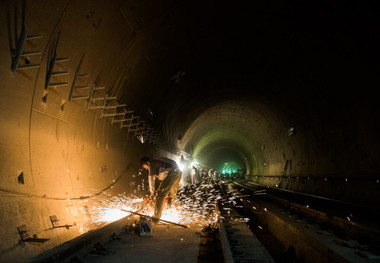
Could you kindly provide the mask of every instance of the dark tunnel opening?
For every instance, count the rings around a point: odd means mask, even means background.
[[[241,179],[245,177],[247,169],[246,166],[246,161],[244,156],[235,150],[222,147],[220,148],[215,147],[210,151],[207,149],[202,151],[207,151],[207,153],[205,154],[200,153],[201,159],[205,161],[207,167],[212,167],[221,173],[223,177],[230,178],[237,178]]]

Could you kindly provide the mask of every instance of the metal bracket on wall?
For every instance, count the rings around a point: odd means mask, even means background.
[[[99,98],[94,97],[95,92],[100,90],[104,90],[106,88],[104,87],[100,87],[98,86],[94,83],[90,90],[89,94],[86,99],[87,99],[87,103],[86,108],[87,111],[90,107],[94,106],[94,103],[99,100],[103,100],[104,99],[103,97],[99,97]],[[73,100],[76,98],[72,98]]]
[[[143,135],[139,133],[138,135],[138,132],[143,131],[145,127],[144,125],[145,121],[143,120],[138,120],[138,122],[129,127],[128,132],[128,133],[132,131],[134,136],[141,135]]]
[[[52,77],[56,77],[64,75],[68,75],[70,73],[67,71],[56,71],[55,73],[54,68],[57,63],[59,63],[66,62],[72,60],[69,58],[57,58],[56,52],[54,52],[54,54],[48,65],[48,70],[46,76],[45,86],[45,90],[48,90],[50,86],[51,87],[58,87],[67,86],[68,84],[68,82],[53,82],[55,83],[50,82]]]
[[[122,116],[124,117],[126,113],[126,110],[120,111],[122,112],[117,112],[117,108],[115,108],[113,113],[105,113],[103,112],[101,116],[102,117],[113,117],[113,118],[111,123],[113,124],[114,118],[116,116]]]
[[[131,124],[127,126],[128,130],[127,132],[129,133],[130,132],[134,132],[136,127],[138,126],[138,123],[134,123],[136,124]]]
[[[42,238],[38,238],[36,234],[34,234],[32,238],[29,233],[30,230],[27,229],[26,225],[22,225],[17,227],[18,231],[23,242],[39,242],[39,243],[48,241],[49,239]]]
[[[147,141],[152,137],[152,129],[149,127],[148,127],[145,133],[144,139]]]
[[[292,160],[286,160],[286,161],[283,171],[283,175],[285,176],[288,170],[290,173],[292,169]]]
[[[114,115],[112,119],[111,124],[112,124],[120,122],[121,123],[127,120],[129,120],[125,118],[127,114],[130,114],[134,112],[132,111],[127,111],[125,108],[123,111],[115,114]],[[122,116],[121,118],[117,116]]]
[[[127,132],[129,133],[131,128],[134,126],[138,125],[139,123],[140,116],[135,116],[132,114],[129,119],[124,120],[126,121],[121,123],[120,128],[128,128],[128,131]],[[134,122],[134,120],[137,120],[137,122]],[[126,124],[125,122],[129,122]]]
[[[52,215],[54,216],[50,216],[50,220],[52,224],[53,228],[66,228],[68,231],[70,227],[75,226],[73,225],[66,225],[68,224],[61,226],[59,223],[60,220],[57,219],[56,215]]]
[[[133,113],[129,113],[131,114],[127,114],[123,117],[125,118],[120,122],[120,129],[124,128],[129,127],[130,124],[131,126],[131,123],[134,117]],[[131,115],[129,116],[127,118],[127,115]]]
[[[140,126],[139,128],[138,125],[135,125],[131,127],[130,128],[128,132],[133,132],[134,134],[132,135],[136,135],[137,132],[141,130]]]
[[[105,97],[91,98],[88,99],[92,101],[92,105],[87,107],[87,109],[102,109],[106,107],[108,102],[112,100],[116,100],[118,98],[116,97],[112,97],[107,94],[106,93]],[[96,101],[104,101],[101,104],[97,105],[96,106]]]
[[[85,99],[89,98],[89,95],[79,95],[73,96],[74,90],[85,90],[89,88],[89,86],[87,85],[81,85],[77,86],[76,84],[77,80],[90,77],[90,74],[88,73],[79,73],[81,64],[82,64],[83,58],[82,58],[77,68],[72,84],[69,95],[69,101],[73,100],[71,99],[77,99],[75,100],[81,99]]]
[[[42,100],[44,102],[46,102],[49,88],[52,87],[60,87],[67,86],[68,82],[64,81],[56,82],[51,82],[52,78],[64,76],[69,74],[68,70],[58,71],[54,71],[56,64],[58,64],[72,60],[69,58],[58,58],[57,55],[57,49],[60,36],[60,34],[59,33],[57,37],[55,40],[52,44],[49,50],[49,54],[47,59],[46,80],[45,78],[44,92]]]
[[[134,136],[135,134],[135,136],[144,135],[146,131],[146,128],[149,126],[145,123],[147,122],[143,120],[142,119],[136,129]]]
[[[126,105],[124,104],[118,104],[117,101],[115,105],[108,105],[103,107],[100,116],[100,118],[107,117],[111,117],[116,116],[114,115],[118,113],[117,112],[118,108],[126,107]],[[113,110],[113,112],[106,112],[109,110]]]
[[[12,50],[12,62],[11,69],[13,73],[17,70],[30,69],[35,68],[39,68],[40,66],[41,65],[33,64],[29,64],[25,63],[24,65],[19,65],[19,59],[22,57],[37,55],[41,54],[41,51],[23,51],[23,47],[26,40],[34,40],[42,37],[42,35],[28,35],[26,30],[23,27],[21,35],[16,44],[16,49]]]
[[[141,136],[139,135],[144,136],[144,139],[146,137],[145,134],[146,134],[145,127],[142,127],[137,131],[135,133],[136,136]]]
[[[145,140],[149,142],[153,141],[154,139],[155,138],[156,138],[158,134],[157,131],[156,131],[152,128],[148,127],[148,128],[145,135]]]

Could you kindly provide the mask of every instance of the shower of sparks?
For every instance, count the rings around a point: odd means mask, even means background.
[[[215,210],[217,200],[222,198],[218,190],[216,190],[214,185],[210,184],[204,184],[199,186],[195,186],[187,185],[181,188],[177,193],[178,201],[174,201],[172,206],[164,205],[164,209],[162,213],[161,219],[188,226],[195,225],[203,226],[215,223],[219,216]],[[154,216],[154,208],[147,206],[145,206],[143,214],[150,216]]]
[[[77,217],[81,219],[79,225],[80,232],[83,233],[102,227],[109,223],[116,221],[130,214],[120,210],[122,209],[127,210],[131,210],[135,211],[141,209],[143,202],[143,198],[135,198],[127,197],[123,194],[120,194],[116,196],[108,195],[104,198],[99,197],[90,203],[83,207],[79,207],[76,212]]]
[[[215,210],[216,202],[222,198],[221,193],[215,189],[213,184],[203,184],[198,186],[186,186],[180,189],[177,194],[178,198],[180,204],[177,209],[177,215],[180,223],[187,225],[196,224],[202,226],[215,223],[217,220],[218,216]],[[163,217],[165,214],[164,210]]]
[[[166,209],[162,214],[161,219],[177,223],[184,223],[184,221],[185,221],[183,217],[180,209],[174,208],[173,207]]]
[[[169,206],[165,203],[161,219],[172,222],[189,226],[194,225],[202,226],[201,227],[214,224],[218,219],[219,215],[215,208],[218,202],[228,205],[237,206],[238,201],[243,201],[242,198],[247,196],[241,194],[242,190],[238,191],[232,189],[228,190],[229,198],[224,197],[216,184],[202,184],[197,186],[191,185],[186,185],[179,189],[177,196],[179,201],[173,202],[175,205]],[[142,198],[128,197],[123,194],[115,196],[107,194],[94,200],[88,201],[83,201],[87,204],[77,208],[77,216],[81,233],[100,228],[107,224],[118,220],[130,214],[121,210],[133,211],[150,216],[154,215],[154,208],[144,203]],[[239,218],[243,222],[248,222],[249,218]],[[228,207],[225,207],[226,212],[230,212]],[[219,182],[220,185],[225,182]]]
[[[85,200],[82,204],[75,209],[74,214],[77,219],[80,233],[85,233],[91,230],[97,229],[122,218],[129,215],[129,213],[121,210],[134,211],[153,217],[154,208],[145,204],[142,198],[138,198],[128,197],[123,194],[115,196],[107,194],[90,201]],[[218,190],[215,190],[214,185],[203,185],[196,187],[190,186],[186,186],[180,189],[177,194],[178,200],[175,206],[168,207],[166,204],[162,214],[161,219],[185,225],[197,224],[203,226],[214,223],[218,220],[218,216],[215,210],[216,201],[222,198]]]

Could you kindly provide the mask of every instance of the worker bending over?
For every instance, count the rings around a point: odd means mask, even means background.
[[[177,164],[174,160],[164,157],[156,158],[152,160],[148,157],[142,157],[140,161],[142,168],[148,170],[148,177],[149,185],[150,197],[156,196],[155,206],[154,211],[154,218],[160,218],[162,214],[164,202],[169,193],[174,203],[178,202],[177,193],[179,187],[179,183],[181,179],[182,173]],[[156,183],[157,184],[157,191],[156,188]],[[152,220],[156,222],[158,220]]]

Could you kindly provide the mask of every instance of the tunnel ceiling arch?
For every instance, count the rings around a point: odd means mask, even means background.
[[[264,147],[275,148],[273,139],[282,131],[286,131],[286,127],[280,115],[263,102],[248,100],[238,100],[234,101],[224,102],[216,106],[207,109],[194,120],[189,126],[183,137],[179,143],[179,147],[186,152],[197,158],[202,159],[207,163],[215,165],[213,154],[221,157],[221,163],[224,158],[222,153],[227,156],[229,155],[232,160],[240,163],[243,168],[246,164],[246,160],[256,156],[255,158],[264,159],[262,151]]]
[[[302,74],[304,65],[296,62],[288,63],[298,59],[293,56],[294,48],[305,45],[289,38],[296,33],[294,28],[300,27],[300,30],[307,30],[306,25],[299,25],[292,19],[287,17],[287,9],[277,8],[271,12],[264,12],[269,6],[256,3],[256,7],[248,7],[232,5],[226,1],[208,1],[198,6],[189,1],[178,3],[168,1],[144,5],[134,0],[120,6],[126,21],[125,27],[133,31],[133,36],[125,41],[125,48],[118,60],[118,70],[107,73],[113,76],[107,79],[119,79],[122,87],[118,89],[119,96],[141,114],[145,115],[148,108],[154,112],[154,117],[150,121],[152,125],[159,126],[164,135],[173,143],[178,135],[184,133],[188,124],[183,122],[195,119],[205,108],[216,105],[222,101],[232,98],[241,98],[260,95],[282,98],[289,86],[301,93],[307,92],[302,86],[308,77]],[[311,67],[317,67],[311,59],[309,62]],[[266,24],[266,20],[274,20],[273,24]],[[295,81],[295,75],[299,75]]]
[[[355,99],[356,94],[347,89],[365,69],[345,55],[358,53],[354,45],[346,44],[358,41],[349,36],[359,33],[356,28],[346,27],[336,21],[346,19],[343,11],[331,6],[337,12],[327,13],[323,6],[310,3],[298,3],[294,5],[279,1],[274,5],[268,2],[258,2],[235,5],[228,1],[208,1],[199,5],[191,1],[100,1],[81,2],[69,1],[31,11],[32,4],[27,4],[27,21],[39,21],[50,35],[47,39],[54,40],[54,35],[60,33],[59,51],[65,50],[72,55],[73,64],[78,63],[84,55],[83,67],[96,76],[101,71],[99,84],[105,86],[107,92],[119,99],[135,112],[146,118],[147,123],[157,129],[170,144],[175,144],[178,137],[184,136],[190,123],[210,107],[216,106],[226,100],[260,96],[270,100],[273,106],[279,111],[297,112],[301,121],[321,115],[329,115],[329,111],[339,101],[344,105],[337,110],[343,109]],[[238,145],[246,145],[242,140]],[[51,23],[55,28],[47,27]],[[320,13],[324,14],[322,21]],[[359,77],[360,82],[365,78]]]
[[[118,90],[119,96],[138,113],[143,116],[147,116],[147,109],[152,110],[154,117],[149,116],[148,122],[159,130],[163,137],[172,144],[185,134],[191,122],[199,116],[209,107],[217,106],[225,100],[260,96],[269,99],[274,107],[279,111],[297,112],[297,118],[303,122],[307,119],[318,119],[320,115],[330,115],[328,109],[343,109],[353,101],[355,96],[347,89],[363,71],[353,60],[347,58],[346,54],[356,54],[355,46],[346,44],[357,41],[350,37],[357,30],[335,23],[338,19],[345,20],[344,12],[338,12],[335,5],[331,7],[337,12],[327,13],[322,6],[306,3],[291,5],[278,1],[274,9],[271,3],[262,2],[248,3],[254,6],[234,5],[227,1],[208,1],[196,6],[192,1],[173,1],[147,2],[129,1],[120,5],[117,1],[112,3],[115,10],[120,9],[125,21],[123,30],[127,31],[121,56],[117,58],[117,70],[107,70],[109,75],[108,79],[120,80],[121,86]],[[337,102],[342,103],[343,107],[334,107]],[[242,140],[236,145],[246,145]],[[332,22],[337,28],[329,27]],[[322,21],[319,13],[324,13]],[[335,80],[339,80],[340,84],[336,85]],[[339,29],[342,34],[335,34]]]

